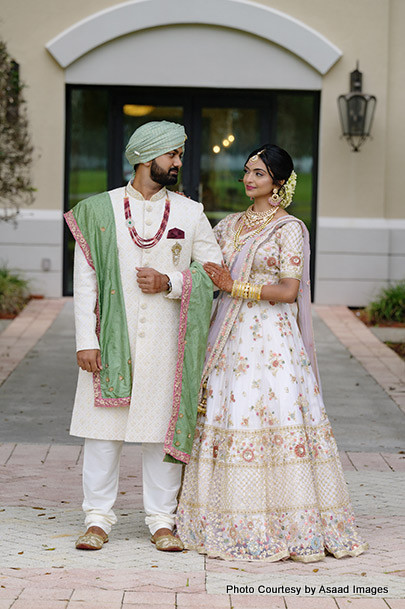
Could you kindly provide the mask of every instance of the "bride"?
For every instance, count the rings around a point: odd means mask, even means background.
[[[327,552],[338,558],[359,555],[367,548],[358,535],[336,445],[322,399],[313,340],[310,302],[308,233],[304,224],[284,210],[292,200],[296,179],[291,156],[276,145],[265,145],[250,154],[245,165],[244,182],[246,194],[254,203],[243,213],[230,214],[214,228],[225,260],[223,267],[209,262],[203,267],[221,292],[211,324],[201,390],[200,411],[190,463],[186,468],[177,515],[178,533],[186,547],[216,558],[274,561],[287,558],[304,562],[321,560]]]

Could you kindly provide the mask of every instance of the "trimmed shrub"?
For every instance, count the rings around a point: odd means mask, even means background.
[[[378,298],[367,306],[366,310],[370,323],[375,324],[386,322],[390,322],[405,323],[405,280],[395,285],[390,286],[382,290]]]
[[[8,269],[4,268],[0,268],[0,316],[7,317],[17,315],[22,310],[29,299],[28,285],[28,281],[23,279],[12,273]]]

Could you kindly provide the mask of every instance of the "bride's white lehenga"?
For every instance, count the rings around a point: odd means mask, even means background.
[[[274,561],[287,557],[304,562],[320,560],[328,552],[337,557],[360,555],[367,547],[358,535],[337,449],[316,378],[298,328],[294,305],[261,301],[243,300],[222,350],[207,380],[207,415],[199,415],[191,459],[187,465],[177,515],[178,532],[186,548],[224,559],[265,560]],[[278,283],[283,276],[301,279],[303,264],[303,230],[299,222],[291,221],[277,228],[254,252],[248,279],[253,284]],[[235,255],[234,228],[240,214],[233,214],[224,219],[215,229],[226,263],[231,264]],[[228,294],[221,293],[220,299],[229,298]]]

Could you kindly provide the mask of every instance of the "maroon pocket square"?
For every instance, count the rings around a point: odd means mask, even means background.
[[[169,230],[167,234],[167,239],[183,239],[185,238],[185,234],[184,231],[178,228],[173,228]]]

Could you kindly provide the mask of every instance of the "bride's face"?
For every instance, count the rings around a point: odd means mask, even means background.
[[[244,175],[243,179],[246,195],[251,198],[268,197],[272,194],[273,190],[276,186],[264,163],[259,156],[255,155],[246,164],[244,168]]]

